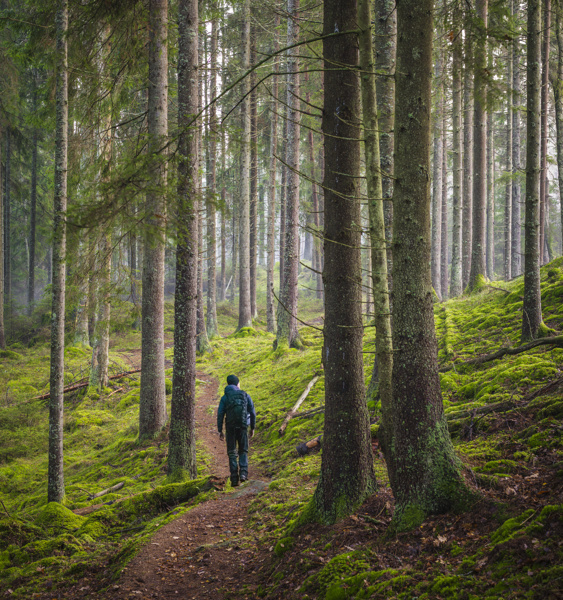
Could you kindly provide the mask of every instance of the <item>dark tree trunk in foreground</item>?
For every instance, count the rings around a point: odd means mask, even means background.
[[[250,102],[247,94],[249,87],[247,76],[242,85],[242,93],[246,96],[241,105],[243,125],[242,134],[241,170],[241,192],[239,213],[240,217],[239,255],[240,267],[239,296],[239,315],[238,330],[252,326],[250,275],[250,188],[251,136]],[[243,71],[248,70],[250,63],[250,0],[245,0],[243,10]]]
[[[5,169],[5,179],[4,183],[5,187],[4,210],[4,271],[5,299],[9,313],[11,313],[12,299],[12,291],[11,287],[12,279],[12,265],[11,250],[12,246],[11,235],[11,190],[12,178],[11,173],[12,153],[11,132],[9,126],[6,130],[6,144]]]
[[[325,289],[325,316],[323,356],[325,371],[325,419],[321,475],[311,506],[314,518],[327,523],[334,522],[353,511],[376,488],[370,440],[368,414],[364,395],[362,349],[361,282],[359,179],[360,167],[360,132],[356,124],[360,113],[359,81],[356,69],[341,69],[340,65],[356,66],[359,60],[357,36],[353,35],[324,38],[323,44],[325,78],[323,128],[325,136],[325,222],[324,237],[325,257],[323,277]],[[355,30],[357,26],[356,0],[327,0],[324,5],[324,34]]]
[[[147,229],[145,236],[143,253],[142,294],[142,346],[139,439],[152,437],[160,431],[165,424],[167,417],[165,387],[164,330],[164,274],[166,214],[166,203],[165,190],[167,174],[165,162],[160,150],[167,142],[168,68],[167,38],[168,12],[168,0],[149,0],[149,33],[148,144],[148,152],[151,157],[151,182],[153,189],[146,195]]]
[[[196,329],[198,252],[197,187],[198,147],[195,127],[185,129],[192,117],[198,111],[198,0],[180,0],[178,20],[179,35],[178,60],[178,123],[179,127],[178,204],[177,220],[178,234],[176,269],[173,384],[169,441],[168,474],[174,478],[181,479],[184,471],[189,478],[196,478],[195,402],[196,386]]]
[[[442,156],[442,178],[441,217],[442,221],[441,228],[441,249],[440,253],[441,257],[441,296],[442,300],[446,300],[448,296],[448,226],[447,195],[448,190],[447,157],[447,126],[446,111],[444,107],[442,113],[443,123],[442,128],[443,134],[442,143],[443,141]]]
[[[294,345],[298,337],[296,320],[298,296],[299,242],[299,151],[300,123],[299,100],[299,60],[296,48],[288,50],[287,65],[287,107],[288,111],[287,134],[286,138],[287,150],[286,161],[288,166],[287,170],[285,243],[284,248],[284,267],[283,286],[280,290],[280,307],[278,311],[276,345],[287,343],[290,346]],[[287,44],[291,45],[297,43],[299,36],[299,0],[288,0],[287,7],[289,16],[287,30]]]
[[[51,327],[50,395],[49,402],[49,448],[48,471],[48,502],[62,502],[65,495],[63,464],[64,357],[66,255],[67,168],[68,162],[68,46],[67,42],[68,20],[68,0],[59,0],[56,17],[56,118],[55,151],[54,208],[52,310]]]
[[[431,260],[431,269],[432,285],[439,299],[441,300],[441,235],[442,219],[441,215],[442,201],[442,155],[443,149],[442,140],[443,134],[442,127],[443,123],[442,114],[444,108],[443,103],[444,86],[442,80],[442,73],[443,57],[442,52],[437,52],[434,67],[434,78],[436,83],[435,102],[435,109],[433,123],[432,197]],[[441,40],[442,35],[438,34]]]
[[[466,491],[460,475],[460,466],[451,443],[443,410],[437,359],[437,344],[434,326],[430,265],[430,197],[429,166],[432,38],[432,0],[405,0],[397,5],[398,30],[395,132],[395,169],[393,251],[394,310],[393,329],[393,407],[394,443],[388,454],[387,464],[396,504],[393,526],[398,530],[411,528],[422,522],[426,515],[446,511],[459,504]],[[412,53],[415,45],[418,53]]]
[[[479,279],[486,276],[486,218],[487,196],[487,114],[485,109],[486,105],[486,35],[488,0],[477,0],[476,8],[481,34],[475,48],[474,110],[473,181],[473,226],[471,268],[468,285],[471,290],[479,283]]]
[[[524,276],[524,290],[523,315],[521,341],[525,342],[537,338],[542,323],[540,277],[540,250],[539,246],[540,222],[539,198],[540,190],[540,109],[541,74],[541,0],[529,0],[528,5],[527,56],[527,130],[526,175],[525,226]]]

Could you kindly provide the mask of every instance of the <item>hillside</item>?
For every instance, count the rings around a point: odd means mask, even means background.
[[[227,533],[199,546],[199,555],[182,543],[159,572],[163,581],[190,580],[189,563],[230,567],[200,584],[209,598],[327,599],[394,598],[563,598],[563,469],[561,436],[563,409],[563,349],[546,346],[479,365],[463,365],[464,361],[519,342],[523,283],[521,277],[509,283],[494,283],[473,295],[435,305],[441,367],[455,366],[441,375],[445,409],[457,452],[466,466],[466,478],[480,498],[468,513],[431,518],[419,529],[390,538],[385,534],[393,511],[393,500],[377,440],[378,404],[370,403],[378,492],[355,514],[333,527],[307,526],[298,530],[291,527],[317,485],[321,454],[297,455],[296,445],[322,434],[323,377],[319,379],[300,410],[309,414],[291,420],[283,437],[277,432],[284,417],[320,367],[320,306],[310,299],[302,302],[301,319],[314,325],[302,327],[303,350],[272,350],[273,336],[264,331],[264,322],[235,334],[236,316],[228,303],[220,306],[221,339],[213,340],[213,351],[198,359],[199,427],[213,427],[215,394],[208,386],[234,371],[256,403],[259,422],[251,456],[251,483],[260,480],[268,486],[245,495],[244,512],[231,517],[216,506],[234,492],[221,476],[210,436],[199,438],[199,478],[196,482],[166,485],[167,432],[146,446],[137,445],[139,373],[114,380],[102,395],[80,389],[66,395],[65,445],[66,509],[46,505],[47,413],[45,401],[32,399],[46,391],[50,354],[46,344],[16,345],[2,355],[0,381],[0,491],[1,495],[0,594],[15,598],[71,598],[180,597],[181,588],[153,591],[138,581],[138,589],[126,588],[123,570],[133,556],[155,544],[166,527],[173,527],[180,542],[189,537],[186,528],[196,516],[216,514]],[[542,268],[542,301],[545,324],[556,331],[563,331],[563,258]],[[136,370],[140,335],[128,330],[127,310],[117,311],[111,349],[112,373]],[[67,385],[85,376],[89,361],[89,348],[66,348]],[[374,328],[365,327],[365,377],[372,371]],[[124,482],[123,487],[96,500],[91,495]],[[167,307],[167,334],[171,343],[172,306]],[[87,506],[104,503],[98,510],[89,513]],[[173,347],[168,347],[167,358],[173,360]],[[177,572],[179,560],[186,574]]]

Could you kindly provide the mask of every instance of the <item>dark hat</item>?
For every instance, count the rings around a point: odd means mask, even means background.
[[[230,385],[235,385],[235,386],[239,384],[239,378],[235,375],[229,375],[227,378],[227,384]]]

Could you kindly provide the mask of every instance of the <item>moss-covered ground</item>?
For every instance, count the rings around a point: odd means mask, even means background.
[[[323,433],[324,380],[321,376],[299,411],[318,411],[291,420],[283,437],[277,433],[283,419],[320,367],[322,305],[309,296],[301,299],[300,319],[312,325],[301,328],[303,349],[273,348],[274,335],[265,332],[265,316],[261,313],[253,328],[234,334],[238,310],[227,301],[219,306],[218,317],[222,337],[212,340],[212,351],[199,358],[199,369],[221,379],[235,372],[255,402],[259,418],[252,462],[271,478],[268,488],[250,504],[250,523],[264,557],[250,580],[229,590],[229,597],[322,599],[399,598],[558,598],[563,590],[563,467],[561,438],[563,409],[563,350],[546,347],[476,366],[463,365],[464,361],[508,344],[518,346],[521,326],[523,282],[521,277],[509,283],[496,282],[475,294],[435,305],[440,366],[456,365],[441,377],[445,409],[456,450],[467,468],[466,476],[482,499],[469,513],[430,518],[419,528],[390,539],[385,534],[394,508],[384,462],[374,438],[373,445],[379,491],[355,514],[333,527],[290,528],[315,489],[320,469],[320,453],[299,457],[295,446]],[[65,396],[65,475],[67,496],[64,508],[46,503],[47,401],[32,399],[47,390],[50,351],[42,340],[31,346],[15,343],[0,359],[0,594],[26,599],[55,589],[59,598],[79,580],[99,590],[109,587],[123,565],[159,526],[215,493],[201,478],[193,490],[193,498],[174,507],[162,500],[166,482],[167,431],[147,445],[137,445],[139,375],[113,381],[102,393],[81,390]],[[556,331],[563,331],[563,259],[559,259],[542,269],[542,304],[545,324]],[[130,368],[130,359],[140,346],[140,333],[130,330],[131,310],[122,305],[112,333],[111,356],[113,373]],[[87,376],[90,349],[68,347],[66,352],[67,384]],[[364,362],[367,382],[373,361],[374,329],[366,325]],[[96,501],[88,496],[122,481],[125,487]],[[102,501],[108,505],[84,517],[71,512]],[[376,432],[380,406],[374,400],[369,406]],[[167,305],[167,335],[172,342],[172,305]],[[141,503],[115,502],[130,495],[143,499]],[[208,473],[204,459],[199,472],[203,479]]]

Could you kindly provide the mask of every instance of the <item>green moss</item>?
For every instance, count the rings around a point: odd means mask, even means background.
[[[503,459],[499,460],[493,461],[488,462],[478,470],[488,473],[512,473],[517,471],[521,467],[515,461],[507,459]]]
[[[317,595],[314,597],[321,598],[326,597],[327,590],[339,584],[339,581],[343,579],[364,571],[368,570],[370,566],[366,559],[365,553],[359,552],[348,552],[350,553],[341,554],[333,558],[317,573],[306,579],[299,591],[302,593],[311,593]]]
[[[4,359],[13,360],[21,360],[23,359],[22,355],[14,351],[8,350],[0,350],[0,358]]]
[[[274,549],[274,553],[279,557],[283,556],[286,552],[292,549],[295,543],[295,539],[292,537],[284,537],[277,542]]]
[[[37,516],[35,522],[37,526],[54,530],[55,531],[64,531],[75,530],[82,526],[85,521],[84,517],[74,514],[71,510],[56,502],[50,502],[45,506]]]

